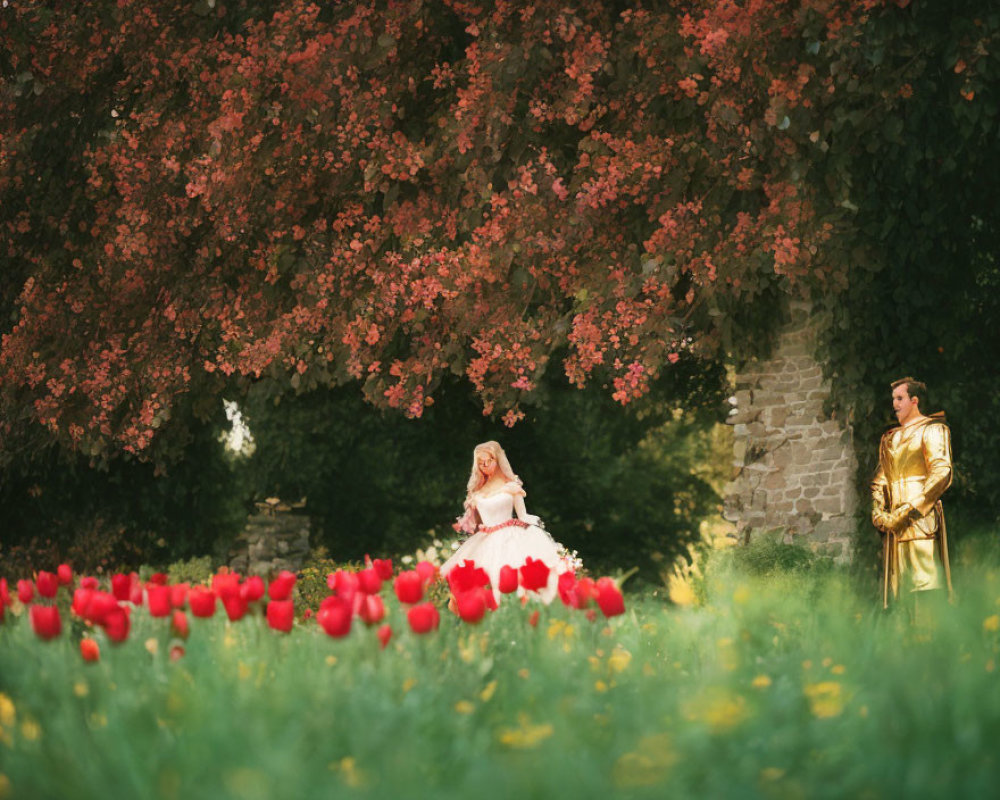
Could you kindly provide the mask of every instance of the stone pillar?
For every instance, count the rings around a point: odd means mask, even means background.
[[[737,525],[739,539],[748,543],[756,533],[779,532],[786,543],[803,543],[819,554],[844,562],[850,559],[858,505],[854,481],[857,467],[850,428],[843,420],[827,415],[823,409],[831,388],[816,357],[817,340],[827,321],[806,301],[790,303],[790,319],[779,334],[769,359],[749,361],[735,376],[736,389],[727,423],[734,425],[734,480],[726,489],[724,517]]]
[[[242,574],[273,577],[283,570],[297,572],[303,565],[309,553],[310,518],[303,514],[270,511],[251,515],[244,529],[236,539],[230,552],[229,567]]]

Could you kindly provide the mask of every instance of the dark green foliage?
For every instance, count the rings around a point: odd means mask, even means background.
[[[161,475],[153,464],[122,458],[109,462],[105,470],[92,467],[84,456],[48,450],[38,457],[6,468],[0,487],[0,502],[4,510],[0,543],[0,574],[28,574],[35,569],[51,569],[65,559],[81,572],[100,572],[147,563],[159,564],[223,548],[245,520],[245,490],[218,440],[220,424],[194,426],[182,458]]]
[[[370,408],[352,387],[316,391],[278,402],[252,394],[246,411],[258,448],[247,466],[258,498],[274,494],[288,500],[307,497],[307,510],[314,520],[314,544],[325,544],[337,560],[408,552],[432,529],[451,535],[450,523],[461,513],[475,445],[492,438],[500,442],[525,485],[529,512],[540,515],[557,540],[604,568],[640,566],[651,569],[653,555],[673,556],[698,535],[698,521],[717,507],[718,497],[698,471],[697,460],[708,457],[699,444],[715,419],[721,399],[723,374],[718,365],[683,364],[632,412],[622,411],[599,386],[581,391],[568,386],[560,375],[548,378],[526,420],[511,429],[483,417],[473,396],[457,383],[436,392],[437,401],[417,422]],[[673,408],[693,409],[674,423]]]
[[[889,383],[908,374],[928,383],[929,395],[922,411],[945,410],[951,425],[956,473],[945,503],[995,518],[1000,514],[1000,396],[996,392],[997,332],[1000,328],[1000,270],[995,259],[1000,246],[1000,205],[996,201],[996,177],[1000,172],[1000,59],[995,43],[1000,35],[1000,16],[975,2],[952,5],[913,3],[903,12],[873,18],[855,58],[871,61],[870,79],[855,86],[855,97],[834,113],[845,126],[824,167],[851,175],[851,200],[857,207],[850,236],[843,241],[852,262],[848,292],[832,301],[836,324],[829,350],[837,403],[852,409],[863,487],[874,468],[877,442],[883,425],[892,421]],[[910,99],[883,95],[889,85],[911,85]],[[851,107],[868,111],[851,117]]]

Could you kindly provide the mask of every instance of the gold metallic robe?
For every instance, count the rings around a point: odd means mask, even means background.
[[[897,598],[901,590],[911,592],[942,588],[942,577],[950,595],[952,590],[943,510],[939,499],[952,481],[952,459],[949,429],[942,414],[936,414],[909,425],[892,428],[882,436],[879,452],[879,466],[872,484],[872,522],[884,535],[883,601],[886,608],[890,597]]]

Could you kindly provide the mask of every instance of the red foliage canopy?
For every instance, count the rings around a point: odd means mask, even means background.
[[[726,313],[776,284],[793,289],[804,279],[841,287],[845,273],[818,256],[837,219],[804,178],[822,139],[811,118],[837,87],[825,51],[848,46],[853,25],[880,2],[727,0],[613,13],[600,1],[345,3],[330,8],[289,0],[271,18],[254,17],[247,2],[192,3],[119,1],[114,8],[69,3],[54,10],[14,3],[0,13],[0,34],[7,42],[0,99],[0,194],[4,252],[19,286],[3,295],[13,314],[0,348],[1,436],[34,421],[85,452],[145,451],[184,394],[206,403],[248,381],[267,378],[294,389],[356,380],[370,401],[419,416],[447,371],[467,376],[488,412],[511,424],[555,351],[571,384],[600,379],[624,405],[685,354],[715,354],[724,341]]]

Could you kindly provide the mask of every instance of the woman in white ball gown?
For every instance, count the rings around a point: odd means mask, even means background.
[[[543,562],[550,570],[547,585],[536,593],[547,604],[556,596],[559,574],[573,569],[573,558],[544,530],[539,517],[527,513],[524,500],[526,495],[521,481],[514,472],[501,446],[494,440],[476,446],[465,501],[465,515],[456,522],[456,529],[471,535],[441,567],[441,574],[446,578],[451,569],[469,560],[486,572],[496,595],[501,568],[506,565],[519,570],[528,558]]]

